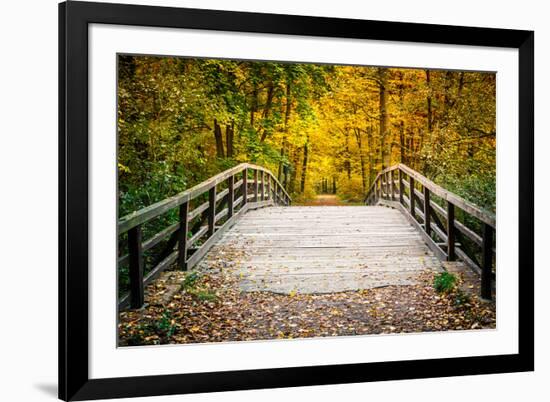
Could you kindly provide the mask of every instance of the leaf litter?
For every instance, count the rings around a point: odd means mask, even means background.
[[[325,294],[302,294],[293,290],[288,294],[277,294],[269,292],[245,292],[240,289],[241,276],[235,269],[235,265],[226,261],[238,261],[243,255],[230,248],[224,250],[223,259],[208,259],[192,272],[166,271],[146,290],[146,303],[142,309],[121,311],[119,315],[119,346],[126,346],[242,341],[379,334],[389,334],[459,330],[496,329],[495,303],[482,300],[477,296],[476,277],[453,268],[459,279],[458,286],[449,293],[437,293],[433,286],[435,272],[420,273],[415,284],[385,287]]]

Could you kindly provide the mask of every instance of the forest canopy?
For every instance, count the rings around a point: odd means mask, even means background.
[[[321,191],[334,191],[343,200],[360,203],[380,169],[401,162],[418,171],[442,186],[490,210],[495,210],[496,146],[496,75],[492,73],[420,69],[308,64],[120,55],[118,62],[118,140],[119,216],[124,215],[182,191],[238,163],[249,162],[263,165],[272,171],[297,203],[308,200]]]

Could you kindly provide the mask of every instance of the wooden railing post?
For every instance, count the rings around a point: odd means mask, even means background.
[[[179,224],[180,226],[178,234],[178,268],[182,270],[187,270],[187,234],[189,229],[188,226],[188,222],[189,202],[186,202],[180,205],[179,212]]]
[[[394,170],[391,170],[389,173],[390,177],[391,195],[391,200],[394,201],[395,201],[395,191],[394,174]]]
[[[455,209],[453,204],[447,201],[447,261],[453,261],[456,259],[455,246],[455,229],[454,225],[455,215]]]
[[[263,171],[261,171],[261,201],[264,201],[265,199],[265,172]]]
[[[411,174],[410,176],[409,174],[409,187],[410,193],[409,191],[410,198],[409,196],[410,206],[410,213],[414,219],[415,217],[415,203],[414,184],[414,179]]]
[[[272,199],[271,188],[272,179],[270,175],[268,173],[267,178],[268,178],[267,185],[267,198],[268,200]]]
[[[254,171],[254,202],[258,202],[258,171],[256,168]]]
[[[425,231],[430,237],[431,231],[431,220],[430,213],[431,215],[430,197],[430,193],[429,189],[425,186],[423,187],[424,199],[424,219]]]
[[[404,204],[404,198],[403,200],[404,191],[403,174],[400,168],[398,171],[398,178],[399,184],[398,182],[399,188],[399,201],[403,206]]]
[[[228,183],[228,219],[232,217],[234,212],[234,175],[232,175],[227,179]]]
[[[248,170],[246,167],[243,171],[243,175],[242,177],[243,181],[241,187],[242,185],[242,198],[243,196],[242,205],[244,207],[246,205],[248,196]]]
[[[482,258],[481,291],[481,297],[488,300],[492,299],[492,265],[493,257],[492,259],[493,237],[493,228],[487,224],[483,222],[482,245]]]
[[[131,308],[140,308],[144,302],[143,268],[143,262],[141,230],[141,226],[139,225],[128,231],[129,264],[130,297],[130,302]]]
[[[214,234],[215,230],[216,202],[216,186],[214,185],[209,191],[209,203],[208,226],[208,230],[207,234],[209,238],[211,236]]]

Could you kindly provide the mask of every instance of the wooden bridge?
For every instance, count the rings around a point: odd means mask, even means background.
[[[240,164],[184,192],[123,217],[118,223],[118,234],[128,245],[126,254],[119,257],[118,264],[129,266],[130,292],[119,300],[119,308],[140,308],[144,302],[144,288],[168,268],[190,270],[208,255],[216,257],[217,247],[230,246],[243,251],[243,257],[233,262],[243,291],[269,291],[279,293],[327,293],[394,285],[413,284],[420,272],[443,270],[442,261],[460,260],[480,276],[482,297],[490,300],[495,276],[495,216],[432,182],[417,172],[400,163],[379,173],[365,197],[365,206],[291,207],[291,198],[270,171],[260,166],[249,164]],[[178,221],[143,241],[142,234],[148,224],[177,210]],[[159,257],[153,259],[146,253],[154,247],[163,247]],[[153,268],[144,271],[145,261]]]

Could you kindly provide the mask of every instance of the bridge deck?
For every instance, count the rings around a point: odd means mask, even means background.
[[[224,258],[220,254],[229,249],[242,251],[241,256],[231,263],[234,272],[240,279],[240,288],[245,291],[269,291],[279,293],[324,293],[363,289],[392,285],[404,285],[415,284],[419,273],[429,270],[441,270],[441,263],[428,248],[419,234],[398,210],[379,206],[345,206],[325,207],[274,207],[250,211],[231,228],[208,254],[201,266],[208,269],[209,261]]]

